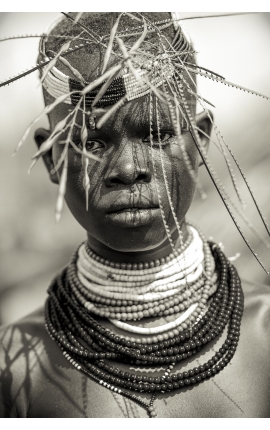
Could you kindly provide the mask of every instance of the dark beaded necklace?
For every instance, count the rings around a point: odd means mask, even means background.
[[[239,338],[241,318],[243,311],[243,296],[240,279],[235,268],[226,258],[218,246],[213,243],[209,243],[216,265],[219,276],[217,291],[212,297],[209,303],[208,309],[202,318],[181,334],[165,341],[148,345],[132,342],[118,336],[97,322],[78,301],[71,290],[71,282],[77,282],[72,265],[63,271],[53,282],[49,288],[49,295],[45,307],[46,328],[53,339],[57,342],[66,358],[79,370],[100,384],[134,401],[147,410],[150,417],[154,417],[153,406],[154,396],[149,403],[143,401],[134,394],[129,392],[148,392],[154,395],[159,392],[170,392],[186,386],[195,385],[220,372],[231,360],[235,353]],[[212,358],[202,365],[184,372],[171,374],[161,377],[155,377],[125,372],[110,364],[110,360],[131,365],[143,366],[170,365],[180,362],[197,353],[206,345],[222,333],[227,325],[227,337],[221,348],[216,352]]]

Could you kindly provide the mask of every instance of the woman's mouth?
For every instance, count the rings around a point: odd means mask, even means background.
[[[128,207],[130,208],[125,208],[108,213],[105,217],[109,218],[112,223],[122,227],[138,227],[146,224],[153,220],[157,216],[159,216],[159,207],[150,207],[146,208],[138,207]]]

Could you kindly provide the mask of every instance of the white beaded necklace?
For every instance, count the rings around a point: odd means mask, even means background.
[[[120,269],[99,263],[87,253],[84,244],[80,247],[77,262],[77,268],[82,280],[84,279],[90,282],[93,287],[100,285],[109,287],[114,286],[121,287],[121,292],[123,287],[131,287],[132,291],[138,286],[145,285],[149,285],[149,281],[155,282],[159,280],[158,284],[153,284],[153,286],[167,284],[170,282],[170,276],[176,275],[172,280],[186,279],[189,274],[193,274],[196,269],[201,266],[204,258],[203,249],[203,242],[198,233],[192,226],[190,228],[193,238],[189,246],[185,249],[183,253],[172,259],[171,263],[166,263],[157,267],[139,270],[130,270]]]
[[[127,332],[135,333],[147,336],[156,335],[167,332],[180,331],[185,322],[194,320],[193,314],[197,319],[203,311],[207,300],[215,290],[215,267],[213,259],[210,255],[206,241],[202,239],[194,227],[188,226],[191,240],[182,253],[174,257],[170,261],[163,259],[162,264],[156,265],[149,263],[150,267],[138,268],[141,264],[135,265],[135,269],[131,270],[126,263],[121,265],[104,260],[94,254],[85,242],[79,249],[76,263],[77,271],[77,277],[80,283],[79,288],[72,286],[73,292],[77,298],[88,311],[107,318],[117,327]],[[147,316],[161,316],[163,310],[167,307],[163,305],[169,301],[174,307],[174,312],[177,316],[175,320],[157,327],[148,328],[133,326],[124,322],[126,320],[139,320]],[[178,308],[183,310],[181,314],[177,313]],[[207,263],[204,257],[208,254]],[[181,307],[176,306],[180,301]],[[150,311],[142,311],[147,308]],[[151,342],[149,337],[147,342]]]
[[[175,258],[170,262],[155,268],[155,273],[153,273],[153,268],[138,270],[128,270],[120,269],[99,263],[87,253],[84,244],[80,247],[77,262],[77,268],[78,276],[82,284],[90,291],[95,294],[114,299],[117,292],[117,298],[124,299],[124,295],[129,291],[129,295],[125,297],[125,300],[141,300],[137,297],[151,292],[168,291],[195,281],[202,274],[204,255],[203,248],[204,244],[198,233],[194,228],[190,226],[193,238],[190,244],[181,255]],[[161,299],[162,295],[156,298]],[[146,294],[145,299],[149,297]]]
[[[159,334],[169,330],[173,329],[178,326],[188,318],[194,311],[197,307],[199,303],[194,303],[181,315],[176,320],[160,326],[148,328],[142,327],[133,326],[124,322],[110,319],[111,322],[117,327],[122,329],[123,330],[133,333],[146,335],[153,334]]]

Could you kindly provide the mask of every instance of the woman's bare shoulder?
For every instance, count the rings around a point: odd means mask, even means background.
[[[34,375],[37,362],[39,362],[45,351],[50,345],[51,340],[46,331],[44,322],[43,309],[38,310],[23,318],[11,324],[0,327],[0,417],[7,417],[26,416],[28,402],[27,395],[27,386],[32,371]],[[18,404],[20,410],[18,411]]]
[[[11,324],[0,326],[0,343],[2,348],[0,353],[16,350],[22,346],[26,346],[32,343],[33,339],[39,338],[43,338],[46,334],[45,330],[43,310],[41,307],[34,312],[19,320]]]
[[[264,340],[265,346],[269,345],[269,352],[270,350],[270,340],[269,336],[270,322],[270,286],[263,284],[258,284],[246,281],[242,283],[244,295],[244,308],[243,323],[247,330],[259,339]]]
[[[255,308],[261,308],[266,311],[270,312],[270,285],[264,284],[259,284],[245,280],[242,284],[244,295],[245,305],[245,309],[249,311]]]
[[[24,357],[24,352],[30,348],[34,348],[41,341],[43,342],[49,339],[45,328],[43,309],[41,308],[19,320],[11,324],[0,326],[0,343],[1,347],[0,352],[0,367],[3,363],[4,359],[4,366],[8,360],[12,360],[12,357],[16,355],[17,359]]]

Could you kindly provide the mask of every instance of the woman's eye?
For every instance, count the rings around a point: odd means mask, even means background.
[[[104,144],[103,143],[98,141],[94,141],[88,140],[85,145],[86,151],[90,151],[93,152],[104,148]]]
[[[152,140],[153,146],[159,146],[159,142],[161,145],[161,146],[165,146],[168,142],[171,137],[173,137],[173,134],[166,132],[161,132],[158,136],[158,133],[153,133],[152,136]],[[143,139],[143,142],[150,142],[151,144],[150,135]]]
[[[85,148],[87,152],[94,152],[104,148],[104,143],[100,142],[101,141],[87,140],[86,145],[85,143]],[[83,151],[83,147],[82,142],[78,142],[77,145],[81,151],[82,149]]]

